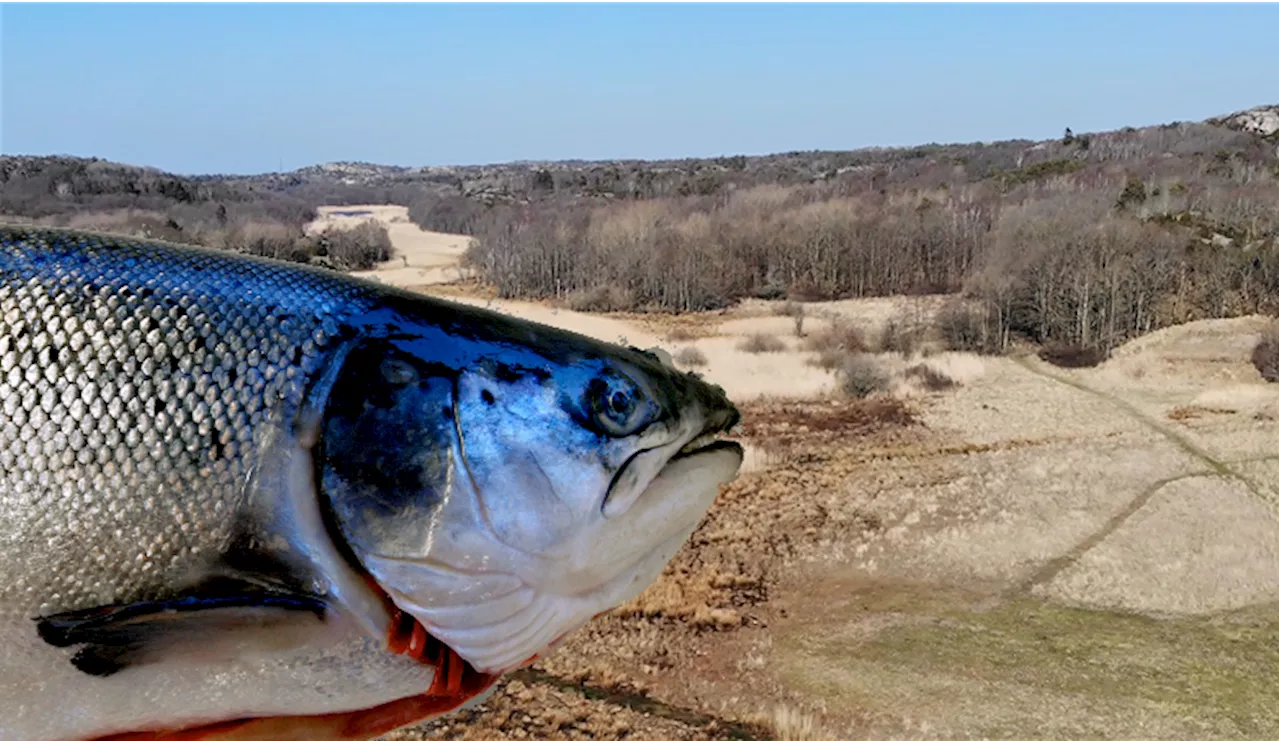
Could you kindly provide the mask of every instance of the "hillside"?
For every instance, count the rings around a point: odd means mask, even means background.
[[[769,155],[646,161],[636,160],[519,162],[484,165],[410,167],[344,162],[315,165],[288,172],[247,176],[218,174],[185,176],[93,158],[0,155],[0,214],[35,217],[91,208],[160,208],[182,203],[263,201],[294,206],[339,205],[385,201],[403,206],[424,205],[432,198],[459,197],[482,203],[527,203],[556,198],[595,199],[645,199],[684,195],[707,195],[760,185],[836,184],[844,187],[927,188],[992,180],[1010,185],[1048,177],[1060,170],[1078,171],[1089,166],[1144,163],[1163,175],[1195,176],[1194,161],[1219,162],[1219,171],[1246,165],[1275,170],[1277,105],[1268,105],[1194,123],[1180,122],[1108,132],[1080,133],[1049,141],[1011,140],[991,143],[929,144],[907,148],[870,148],[857,150],[793,152]],[[1175,159],[1158,167],[1150,160]]]
[[[409,218],[427,230],[474,235],[468,264],[504,298],[557,299],[588,309],[692,310],[722,307],[746,297],[822,300],[925,293],[964,293],[977,301],[952,318],[951,332],[965,349],[1000,352],[1021,340],[1108,350],[1132,336],[1188,320],[1277,311],[1277,107],[1272,104],[1211,119],[1092,133],[1066,131],[1059,140],[979,143],[659,161],[531,162],[449,167],[398,167],[358,163],[335,163],[257,176],[214,175],[184,177],[92,158],[0,156],[0,216],[149,235],[349,268],[370,268],[390,247],[381,227],[333,233],[340,246],[302,232],[319,206],[378,203],[406,206]]]

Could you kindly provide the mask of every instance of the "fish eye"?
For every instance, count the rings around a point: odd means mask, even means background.
[[[653,406],[635,383],[624,377],[611,376],[592,379],[587,391],[587,406],[592,421],[599,430],[611,436],[620,437],[633,434],[650,422],[653,415]]]

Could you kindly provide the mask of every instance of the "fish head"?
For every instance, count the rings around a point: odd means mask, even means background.
[[[699,523],[724,483],[734,478],[742,462],[742,447],[719,436],[737,424],[740,414],[722,390],[652,354],[546,328],[519,324],[500,337],[452,338],[454,355],[441,359],[440,337],[384,342],[354,352],[333,388],[324,426],[321,483],[342,540],[391,600],[478,670],[498,673],[526,663],[596,616],[626,602],[653,582]]]

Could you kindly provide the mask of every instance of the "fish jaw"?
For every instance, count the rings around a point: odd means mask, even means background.
[[[664,467],[623,517],[603,518],[576,538],[569,556],[549,559],[514,553],[494,539],[489,541],[494,557],[488,561],[505,567],[504,571],[454,567],[447,562],[450,552],[447,539],[436,539],[437,552],[427,559],[405,559],[371,555],[362,557],[365,566],[399,609],[413,616],[431,635],[448,645],[479,672],[498,674],[518,668],[549,651],[567,635],[638,595],[656,578],[687,540],[716,496],[720,486],[734,477],[742,461],[742,449],[728,442],[691,455],[674,458]],[[465,544],[465,551],[474,557],[478,545],[473,540]]]

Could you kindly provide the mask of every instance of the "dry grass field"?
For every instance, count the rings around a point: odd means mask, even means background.
[[[550,305],[496,301],[453,284],[446,258],[461,252],[463,237],[408,233],[416,228],[379,211],[389,221],[398,255],[376,272],[378,279],[642,347],[661,347],[725,388],[740,405],[749,460],[663,576],[637,599],[579,632],[555,653],[515,675],[483,705],[391,736],[395,739],[753,739],[762,740],[991,738],[1268,739],[1277,727],[1277,394],[1248,361],[1264,317],[1206,321],[1174,327],[1132,341],[1097,368],[1066,370],[1025,355],[986,357],[933,351],[926,335],[906,349],[885,340],[886,328],[925,326],[941,300],[931,297],[807,304],[799,333],[793,307],[754,301],[725,312],[678,316],[581,314]],[[870,391],[861,399],[840,392],[822,352],[854,336],[871,346],[861,360]]]

